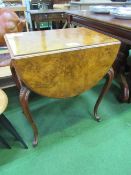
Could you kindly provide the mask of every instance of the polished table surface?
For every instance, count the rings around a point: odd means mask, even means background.
[[[81,27],[79,28],[73,28],[54,30],[50,30],[34,32],[24,32],[20,33],[6,34],[5,38],[7,42],[6,42],[12,57],[16,57],[14,58],[16,59],[20,56],[36,54],[41,54],[39,53],[45,54],[48,52],[52,52],[54,51],[61,52],[61,50],[72,49],[88,46],[88,47],[98,45],[98,46],[103,44],[105,45],[114,42],[118,42],[118,40],[91,30]]]
[[[13,34],[5,34],[6,42],[12,57],[11,66],[11,70],[18,82],[20,79],[20,99],[23,110],[32,127],[34,131],[34,140],[33,144],[36,145],[37,141],[38,133],[37,128],[29,110],[28,102],[28,98],[31,90],[41,95],[49,97],[58,98],[63,98],[72,97],[77,95],[89,89],[95,85],[108,73],[109,79],[106,83],[103,90],[98,99],[94,109],[94,116],[96,117],[96,121],[100,119],[97,113],[98,106],[103,96],[108,89],[111,84],[113,77],[113,71],[114,70],[110,69],[117,55],[120,46],[120,42],[115,39],[100,33],[82,27],[80,28],[75,28],[55,30],[47,31],[29,32]]]

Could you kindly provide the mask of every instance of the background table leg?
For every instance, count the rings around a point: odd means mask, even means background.
[[[115,72],[115,76],[117,79],[120,85],[121,89],[119,97],[119,100],[122,102],[128,102],[129,98],[129,82],[127,80],[127,76],[129,73],[129,67],[127,59],[129,55],[129,52],[130,46],[125,44],[126,43],[122,43],[120,49],[120,50],[118,54],[117,58],[114,63],[113,66]]]

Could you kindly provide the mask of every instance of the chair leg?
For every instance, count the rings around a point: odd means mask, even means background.
[[[13,136],[19,141],[23,144],[24,148],[28,149],[26,148],[29,148],[27,146],[21,137],[11,123],[5,116],[6,115],[2,114],[1,113],[0,122]]]
[[[0,136],[0,141],[6,148],[11,149],[10,145],[8,144],[2,136]]]
[[[103,88],[100,94],[94,107],[94,116],[97,121],[100,121],[100,117],[97,113],[99,105],[101,102],[103,97],[109,89],[111,85],[112,81],[114,77],[114,72],[113,68],[110,68],[110,69],[107,74],[107,79]]]

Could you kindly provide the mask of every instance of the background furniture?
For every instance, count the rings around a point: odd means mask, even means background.
[[[51,10],[52,9],[57,9],[57,11],[62,10],[69,9],[69,5],[68,1],[60,1],[48,0],[33,0],[29,2],[27,0],[26,3],[27,11],[26,15],[29,25],[30,30],[35,30],[33,29],[37,28],[37,24],[35,24],[34,15],[36,15],[37,20],[37,22],[39,18],[40,28],[43,29],[59,28],[63,28],[59,26],[62,26],[62,22],[65,22],[63,14],[61,17],[61,14],[54,11],[54,18],[53,17]],[[50,15],[50,20],[47,21],[47,19]],[[61,25],[57,25],[59,24],[59,20],[61,21]],[[54,19],[52,26],[52,22],[51,19]],[[38,14],[33,14],[36,13]],[[66,4],[64,3],[66,2]],[[43,16],[42,14],[43,12]]]
[[[131,6],[131,2],[113,2],[109,0],[104,0],[106,1],[102,0],[104,1],[100,0],[87,0],[87,1],[85,0],[85,2],[83,1],[76,2],[72,1],[70,3],[70,10],[89,10],[89,6],[102,5],[112,6],[116,7],[123,6],[129,6],[127,7]]]
[[[2,9],[4,8],[0,9],[0,42],[0,88],[5,88],[16,85],[12,79],[12,75],[10,69],[10,55],[6,46],[5,40],[4,37],[5,33],[10,33],[19,32],[23,31],[23,29],[25,26],[25,20],[20,19],[16,13],[9,9],[6,8]],[[12,1],[13,3],[15,2],[13,1]]]
[[[32,25],[32,29],[30,30],[40,30],[40,22],[47,22],[48,24],[48,29],[51,28],[65,28],[67,25],[67,20],[68,14],[67,16],[63,10],[54,10],[48,9],[50,10],[31,10],[27,12],[30,13],[31,17]]]
[[[12,72],[11,74],[10,66],[6,66],[4,67],[0,67],[0,88],[2,88],[2,89],[10,87],[15,86],[15,83],[12,78]]]
[[[69,23],[70,23],[77,26],[84,26],[108,35],[118,39],[122,42],[121,46],[117,59],[114,64],[113,66],[115,70],[115,74],[116,76],[118,75],[120,79],[120,83],[119,81],[121,88],[120,99],[124,102],[129,100],[129,88],[131,89],[129,86],[129,81],[128,83],[125,74],[126,76],[128,70],[127,59],[127,58],[129,54],[129,50],[131,47],[131,34],[130,36],[131,28],[131,20],[117,19],[116,19],[112,16],[108,14],[96,14],[92,13],[87,10],[88,11],[68,11],[69,16],[70,14]]]
[[[61,4],[68,3],[72,0],[53,0],[53,4]]]
[[[15,139],[19,141],[23,144],[24,148],[28,148],[27,146],[21,137],[11,123],[5,116],[3,113],[5,110],[7,106],[8,102],[8,98],[7,96],[4,92],[4,91],[0,89],[0,125],[1,125],[15,137]],[[7,141],[0,135],[0,142],[2,142],[7,148],[11,148]]]
[[[10,87],[15,86],[15,83],[12,78],[12,74],[10,68],[10,64],[11,58],[9,53],[7,47],[0,47],[0,88],[2,88],[2,89]]]
[[[69,0],[31,0],[30,3],[30,9],[33,10],[37,9],[37,10],[41,7],[38,5],[42,4],[40,5],[45,4],[46,5],[48,9],[53,9],[53,5],[56,4],[63,4],[68,3],[71,1]]]
[[[33,145],[36,145],[38,141],[38,131],[35,123],[33,120],[28,104],[28,99],[31,91],[44,96],[55,98],[66,98],[75,96],[87,90],[96,85],[99,80],[103,78],[103,76],[107,74],[108,78],[102,91],[98,99],[94,108],[94,116],[97,121],[101,119],[97,114],[98,107],[104,95],[109,88],[111,84],[114,75],[113,73],[113,69],[110,69],[115,59],[118,52],[121,43],[117,40],[107,36],[85,28],[70,28],[68,29],[53,30],[34,32],[25,32],[21,35],[17,33],[15,34],[7,34],[5,35],[7,45],[12,58],[11,63],[11,67],[12,73],[20,90],[20,101],[24,112],[31,125],[34,132],[34,138]]]
[[[25,11],[26,13],[26,7],[24,3],[24,0],[3,0],[4,4],[5,4],[5,8],[13,10],[16,14],[17,12],[17,14],[20,18],[24,18],[26,22],[26,16]],[[26,23],[26,29],[24,30],[29,31],[27,21]]]
[[[0,27],[1,25],[0,30],[0,46],[6,46],[5,40],[4,37],[5,33],[11,33],[22,32],[24,27],[25,27],[25,20],[24,20],[20,18],[19,18],[17,14],[11,10],[9,9],[3,8],[1,9],[0,10]]]
[[[30,9],[33,10],[37,10],[35,9],[39,10],[41,8],[53,9],[53,0],[31,0],[30,3]]]

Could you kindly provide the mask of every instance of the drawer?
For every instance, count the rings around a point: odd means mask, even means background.
[[[65,13],[58,13],[56,14],[48,14],[48,19],[61,19],[59,20],[66,18],[67,14],[66,16]]]
[[[48,15],[46,14],[34,14],[36,15],[32,15],[32,20],[38,21],[47,20],[48,20]]]

